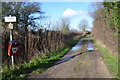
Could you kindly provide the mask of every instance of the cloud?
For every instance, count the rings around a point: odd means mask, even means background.
[[[82,15],[85,14],[83,15],[89,14],[85,11],[79,10],[74,10],[69,8],[65,10],[63,14],[63,15],[65,18],[69,18],[82,14]]]

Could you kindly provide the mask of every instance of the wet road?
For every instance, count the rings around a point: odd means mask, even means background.
[[[85,38],[81,40],[68,52],[68,53],[53,65],[52,67],[45,71],[39,74],[31,74],[29,78],[112,78],[112,77],[107,68],[104,62],[103,61],[101,56],[99,52],[92,43],[91,43],[89,38]],[[82,41],[84,40],[88,40],[87,44],[83,44]]]

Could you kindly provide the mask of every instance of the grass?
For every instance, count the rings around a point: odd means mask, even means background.
[[[106,64],[109,70],[114,77],[120,80],[120,73],[118,68],[120,68],[120,66],[119,62],[120,60],[117,59],[119,59],[120,59],[120,55],[119,54],[119,58],[118,57],[118,55],[113,53],[110,53],[108,49],[104,47],[101,46],[103,45],[101,45],[96,42],[95,42],[94,38],[89,35],[85,36],[87,38],[91,38],[91,40],[90,41],[95,44],[99,51],[100,51],[104,61],[105,61]]]
[[[93,36],[89,35],[84,36],[87,38],[93,38]]]
[[[67,53],[72,47],[73,46],[80,40],[78,39],[76,39],[72,41],[73,42],[67,45],[67,46],[63,48],[58,50],[59,51],[54,51],[49,53],[46,55],[41,57],[41,56],[36,58],[31,61],[27,63],[22,64],[18,66],[15,66],[13,69],[12,67],[9,69],[6,67],[3,68],[2,75],[2,80],[14,80],[14,79],[18,80],[22,80],[28,76],[28,74],[33,72],[34,73],[39,73],[44,71],[52,65],[55,61],[59,59]]]
[[[103,58],[106,63],[107,66],[109,70],[112,74],[113,76],[119,79],[120,79],[120,75],[118,74],[120,74],[118,70],[118,67],[120,67],[120,65],[118,65],[118,55],[113,53],[110,53],[107,48],[102,47],[101,45],[95,42],[96,43],[94,43],[101,53],[101,54]]]

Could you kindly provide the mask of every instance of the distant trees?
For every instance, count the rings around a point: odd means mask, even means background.
[[[45,12],[42,12],[40,5],[40,3],[32,2],[2,2],[2,7],[1,5],[2,9],[2,19],[3,25],[7,25],[6,24],[4,21],[4,17],[6,16],[13,15],[11,16],[16,16],[17,18],[17,22],[13,24],[18,27],[15,27],[16,30],[25,30],[26,31],[28,27],[29,26],[34,29],[35,29],[37,25],[36,24],[36,20],[40,20],[45,17],[44,16],[43,13]],[[38,16],[35,15],[36,13],[37,15]]]
[[[54,21],[56,22],[52,23],[51,28],[51,30],[58,31],[60,31],[60,25],[61,27],[60,23],[61,25],[60,21]]]
[[[86,30],[88,26],[88,21],[86,19],[82,19],[84,20],[81,20],[78,26],[79,29],[83,31],[87,31]]]
[[[60,31],[64,34],[66,35],[69,34],[70,31],[69,30],[70,23],[68,19],[64,18],[62,18],[61,21]]]
[[[51,29],[54,30],[59,31],[65,35],[68,35],[70,31],[69,29],[70,23],[69,19],[65,18],[60,18],[58,22],[57,20],[52,26]]]

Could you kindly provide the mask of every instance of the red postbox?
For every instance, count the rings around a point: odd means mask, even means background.
[[[18,55],[18,54],[20,50],[20,42],[16,41],[10,41],[8,47],[8,56],[13,56],[11,55],[15,56],[13,55]]]

